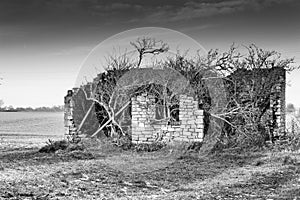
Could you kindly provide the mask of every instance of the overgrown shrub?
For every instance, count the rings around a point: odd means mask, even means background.
[[[53,153],[59,150],[66,150],[68,148],[69,144],[70,143],[66,140],[54,141],[48,140],[47,144],[43,147],[40,149],[39,150],[40,153]]]
[[[69,141],[65,140],[54,141],[48,140],[47,144],[40,149],[39,150],[40,153],[54,153],[58,151],[63,152],[63,151],[67,152],[78,151],[83,151],[86,149],[83,143],[80,142],[75,144],[76,143],[70,143]]]
[[[289,156],[285,156],[283,159],[283,163],[281,164],[286,165],[294,165],[298,164],[297,159],[293,157]]]
[[[287,136],[288,140],[288,144],[287,145],[289,149],[289,150],[293,151],[297,151],[300,150],[300,134],[298,133],[294,133],[292,134],[291,134]]]
[[[123,150],[129,150],[133,147],[132,146],[131,138],[127,136],[122,136],[118,138],[113,141],[114,146],[115,145]]]
[[[146,143],[134,144],[133,146],[133,150],[139,152],[150,152],[157,151],[161,149],[166,146],[166,143],[160,142],[155,142],[151,143]]]
[[[104,137],[100,139],[96,138],[87,138],[82,140],[81,142],[84,146],[87,151],[91,152],[96,155],[106,155],[120,152],[122,149],[117,147],[113,142],[114,141],[110,138],[106,138]]]
[[[300,134],[298,133],[290,133],[286,135],[285,138],[282,139],[278,141],[277,140],[273,146],[272,144],[272,149],[279,151],[300,151]]]

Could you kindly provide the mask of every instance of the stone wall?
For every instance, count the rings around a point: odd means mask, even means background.
[[[190,97],[186,95],[179,95],[179,121],[172,124],[165,120],[155,120],[155,99],[152,95],[143,94],[132,98],[132,122],[131,127],[132,133],[132,143],[150,143],[160,139],[167,140],[181,141],[192,142],[198,142],[202,141],[204,136],[203,133],[204,126],[203,123],[203,110],[198,109],[198,101],[195,101],[193,97]]]
[[[282,79],[280,83],[279,82],[280,88],[279,92],[280,94],[280,119],[280,130],[279,128],[280,135],[284,135],[286,132],[286,74],[285,70],[282,70],[282,76],[281,74]]]
[[[68,90],[68,94],[65,96],[64,101],[64,119],[65,135],[68,136],[72,136],[75,134],[76,134],[77,129],[75,124],[73,116],[74,108],[74,103],[72,98],[73,96],[73,92],[72,90]]]
[[[281,70],[279,74],[279,76],[278,83],[274,85],[272,89],[272,93],[270,99],[270,111],[272,114],[272,119],[270,120],[274,120],[272,126],[273,135],[276,136],[281,136],[285,135],[286,129],[286,122],[285,117],[286,113],[285,111],[286,107],[285,96],[286,79],[285,70]]]

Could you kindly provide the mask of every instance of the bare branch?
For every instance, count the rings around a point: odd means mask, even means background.
[[[151,38],[145,37],[143,38],[139,38],[134,42],[130,42],[130,43],[138,52],[139,53],[137,67],[140,67],[144,55],[149,54],[157,55],[161,53],[167,52],[169,50],[169,46],[165,43],[161,41],[156,41],[155,38]]]

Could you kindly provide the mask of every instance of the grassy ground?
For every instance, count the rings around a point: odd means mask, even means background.
[[[247,153],[237,153],[233,150],[209,156],[202,157],[194,153],[183,154],[176,150],[167,149],[150,153],[142,153],[130,151],[121,151],[103,143],[90,144],[87,151],[73,151],[67,152],[59,151],[55,153],[40,153],[34,148],[10,150],[0,153],[0,199],[112,199],[244,199],[300,199],[300,153],[263,151]]]
[[[19,149],[34,148],[38,148],[44,146],[46,141],[49,139],[54,140],[58,140],[63,139],[64,136],[53,135],[53,136],[33,135],[11,135],[5,134],[7,135],[1,135],[0,133],[0,151],[11,151],[9,150],[19,148]]]

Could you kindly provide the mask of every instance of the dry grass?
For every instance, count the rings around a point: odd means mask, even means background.
[[[0,153],[0,199],[295,199],[300,198],[300,153],[282,152],[273,153],[268,151],[262,152],[240,153],[230,152],[207,156],[200,156],[195,153],[181,154],[179,150],[163,149],[157,152],[148,153],[129,151],[123,151],[105,142],[97,141],[85,141],[86,151],[60,152],[50,154],[38,153],[37,149],[18,150]]]

